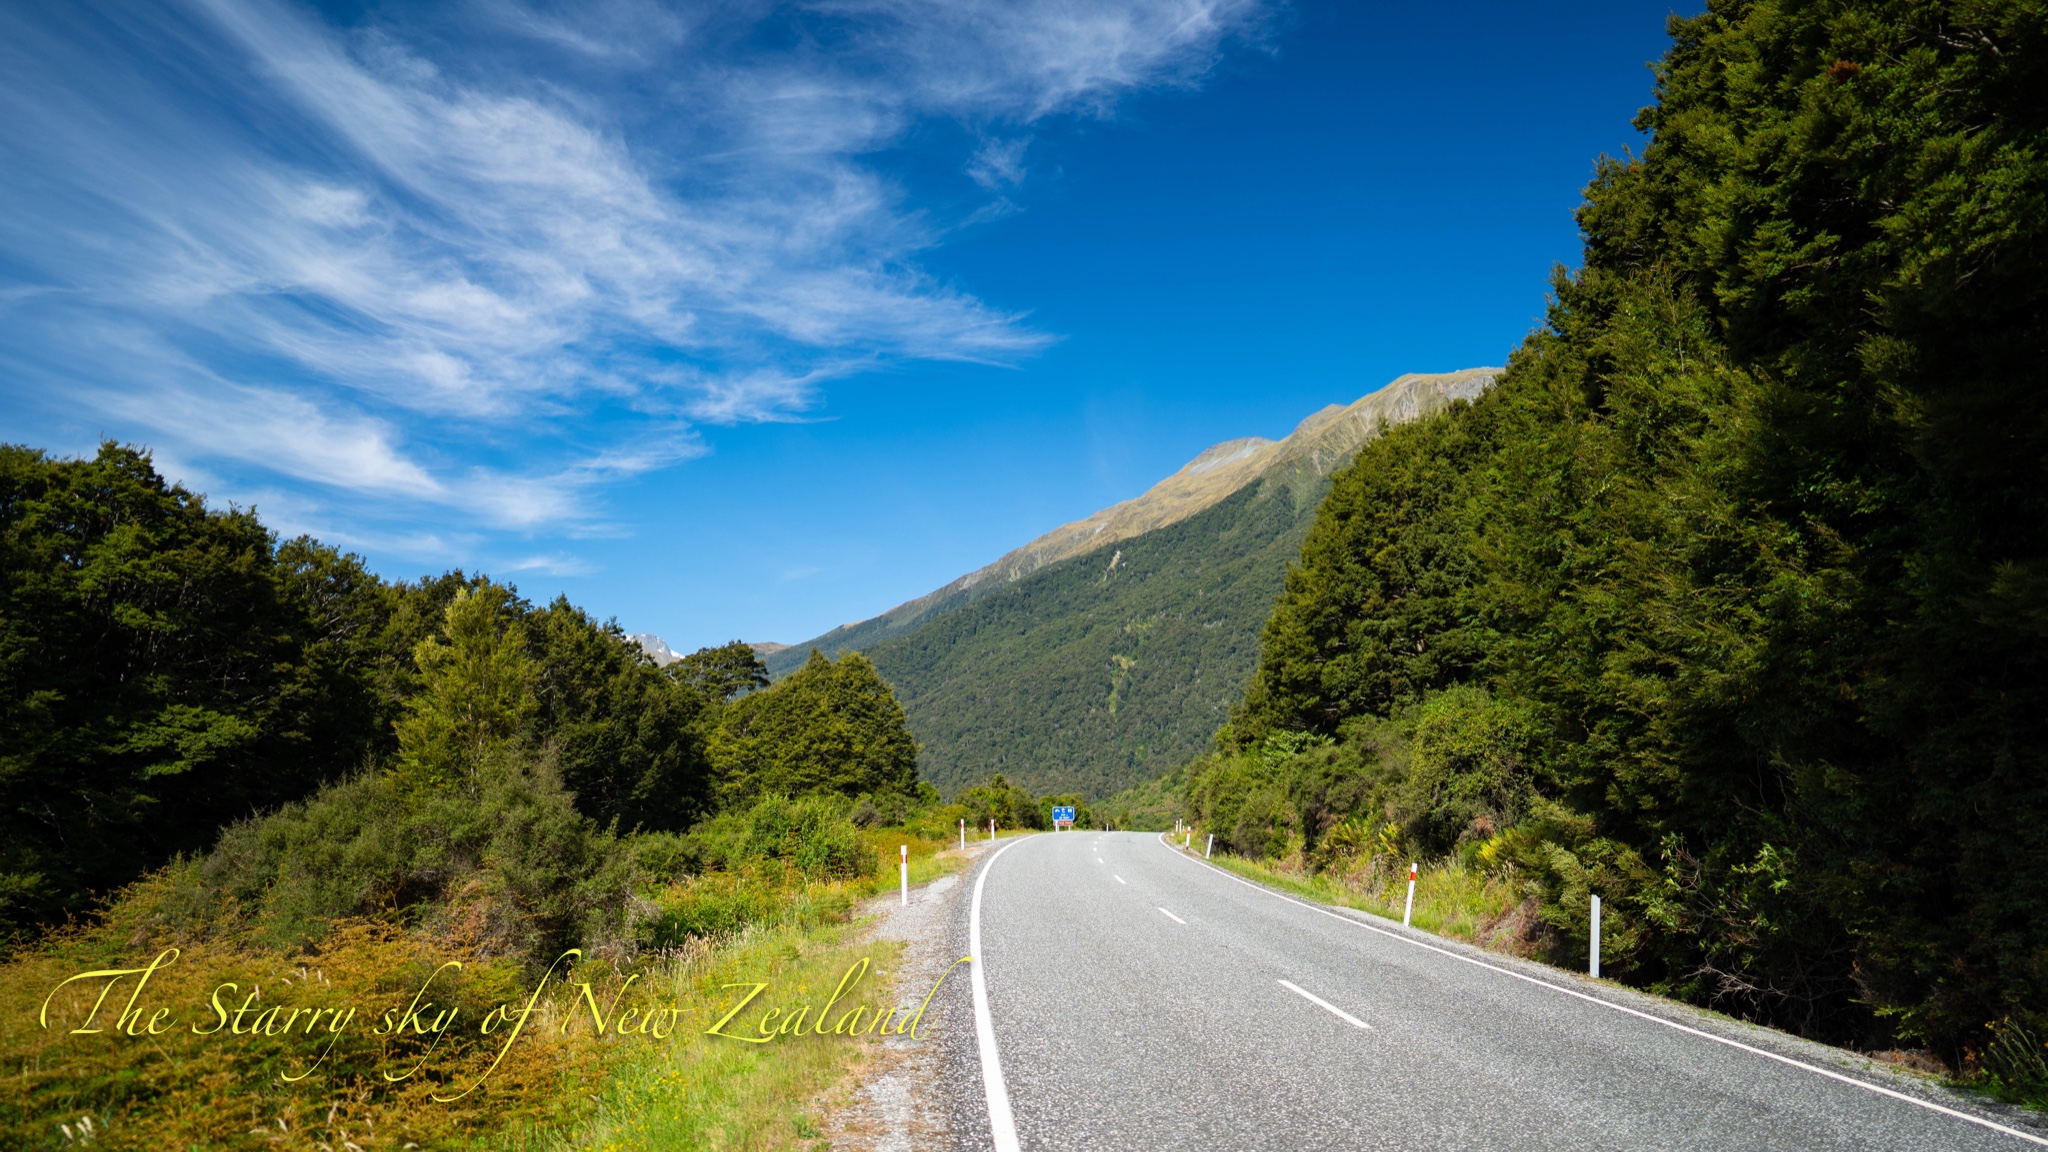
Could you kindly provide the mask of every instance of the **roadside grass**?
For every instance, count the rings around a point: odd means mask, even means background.
[[[953,839],[931,836],[920,831],[897,827],[864,829],[861,835],[876,851],[880,864],[875,874],[861,881],[865,894],[876,894],[899,886],[899,846],[909,846],[910,884],[919,885],[958,869],[963,860]]]
[[[866,1008],[859,1020],[865,1026],[898,1003],[892,978],[902,945],[891,942],[858,943],[851,925],[803,926],[754,927],[725,945],[671,958],[656,975],[657,1000],[689,1007],[669,1040],[639,1047],[610,1069],[587,1120],[570,1128],[537,1127],[511,1135],[501,1146],[535,1152],[631,1152],[635,1150],[702,1149],[752,1152],[817,1148],[820,1119],[810,1108],[855,1064],[857,1045],[875,1040],[809,1033],[754,1043],[705,1033],[759,982],[769,985],[721,1031],[756,1038],[769,1008],[794,1013],[808,1004],[812,1020],[862,958],[869,969],[832,1008],[831,1019],[840,1020],[853,1008]],[[780,1020],[766,1021],[772,1033]]]
[[[1418,874],[1412,925],[1441,936],[1521,956],[1535,956],[1524,922],[1531,917],[1513,915],[1526,906],[1528,896],[1511,876],[1485,875],[1454,860],[1421,867]],[[1246,878],[1323,903],[1352,908],[1395,921],[1401,920],[1406,898],[1406,868],[1382,853],[1359,862],[1354,868],[1339,872],[1311,873],[1296,861],[1256,862],[1220,852],[1207,861]],[[1199,848],[1175,848],[1201,859]],[[1507,926],[1520,931],[1500,931]]]
[[[720,931],[691,932],[638,954],[587,958],[568,979],[589,983],[597,1003],[677,1009],[668,1038],[596,1033],[580,995],[557,971],[528,1024],[483,1087],[450,1103],[433,1100],[463,1089],[489,1068],[505,1032],[486,1038],[477,1027],[495,1005],[523,1003],[536,975],[470,942],[381,920],[338,920],[320,941],[282,949],[237,928],[233,918],[174,928],[151,915],[170,879],[161,873],[125,891],[97,922],[58,932],[0,962],[0,1147],[11,1149],[301,1149],[312,1152],[442,1149],[811,1148],[817,1125],[806,1110],[851,1067],[859,1042],[828,1036],[749,1044],[701,1035],[736,995],[720,984],[769,982],[754,1008],[786,995],[792,1007],[865,955],[871,968],[847,1003],[893,1004],[896,944],[859,945],[852,915],[861,901],[896,888],[898,845],[910,844],[911,882],[921,885],[960,868],[966,858],[942,840],[873,828],[862,833],[881,863],[869,877],[810,883],[784,870],[742,875],[715,873],[646,892],[642,906],[659,910],[665,898]],[[252,1016],[272,1007],[355,1006],[359,1012],[321,1063],[312,1065],[328,1032],[257,1035],[244,1028],[195,1035],[216,1020],[209,1000],[220,987],[229,1014],[253,996]],[[93,970],[139,968],[171,946],[181,952],[151,976],[137,1006],[170,1009],[160,1034],[116,1035],[113,1024],[135,983],[131,976],[101,1006],[97,1033],[79,1035],[106,980],[76,982],[50,996],[66,977]],[[459,1013],[443,1039],[375,1035],[380,1014],[398,1008],[432,976],[433,998]],[[464,966],[434,975],[450,959]],[[48,996],[49,1027],[38,1021]]]
[[[724,941],[693,941],[658,964],[654,980],[663,1002],[690,1005],[688,1018],[666,1044],[638,1048],[610,1069],[588,1118],[576,1126],[533,1127],[501,1145],[526,1152],[630,1152],[679,1149],[745,1152],[825,1148],[817,1102],[835,1093],[860,1064],[860,1046],[878,1037],[782,1036],[761,1045],[705,1033],[748,989],[742,986],[764,981],[770,986],[722,1031],[757,1035],[765,1009],[819,1009],[863,957],[870,963],[866,973],[831,1010],[834,1024],[855,1006],[888,1008],[918,1002],[926,990],[900,987],[895,979],[901,944],[860,940],[860,926],[847,916],[856,900],[892,891],[901,881],[894,863],[899,845],[910,844],[910,883],[918,886],[960,869],[967,858],[939,840],[906,834],[900,829],[869,829],[863,834],[890,863],[869,878],[817,888],[773,922],[756,923]]]
[[[422,940],[386,923],[352,921],[337,924],[321,943],[287,954],[228,940],[135,937],[99,930],[64,933],[0,966],[0,1146],[12,1149],[303,1149],[462,1148],[483,1146],[478,1137],[510,1124],[538,1127],[574,1122],[584,1110],[587,1086],[600,1082],[614,1049],[586,1032],[548,1027],[565,1005],[545,1000],[532,1022],[480,1090],[444,1104],[431,1097],[453,1095],[485,1074],[497,1048],[474,1027],[495,1004],[520,1001],[533,980],[517,964]],[[438,1045],[425,1036],[375,1034],[379,1013],[398,1008],[431,979],[437,1008],[454,1008],[453,1024]],[[116,1031],[117,1019],[138,982],[130,975],[92,1012],[106,979],[60,983],[85,971],[140,968],[173,946],[180,950],[135,997],[142,1014],[129,1029]],[[326,1024],[277,1029],[261,1012],[357,1007],[351,1026],[332,1034]],[[252,1011],[205,1035],[220,1022],[210,1004],[216,994],[229,1014],[249,1003]],[[437,965],[459,957],[464,967],[436,973]]]

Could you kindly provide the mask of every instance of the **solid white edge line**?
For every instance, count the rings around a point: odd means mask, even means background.
[[[1157,908],[1170,919],[1179,924],[1185,925],[1187,922],[1173,913],[1162,907]]]
[[[970,914],[971,983],[979,1054],[982,1068],[994,1152],[1019,1152],[1020,1146],[995,1040],[984,971],[981,937],[981,909],[984,883],[995,862],[1003,853],[1030,837],[1022,837],[999,848],[981,868],[973,889]]]
[[[1371,1026],[1353,1016],[1332,1004],[1286,980],[1276,981],[1282,986],[1362,1030],[1370,1030]]]
[[[2014,1137],[2033,1144],[2048,1147],[2048,1139],[1825,1068],[1656,1016],[1531,976],[1462,955],[1293,898],[1237,876],[1170,846],[1161,832],[1158,842],[1177,856],[1262,893],[1368,931],[1481,968],[1682,1032],[1809,1072]]]

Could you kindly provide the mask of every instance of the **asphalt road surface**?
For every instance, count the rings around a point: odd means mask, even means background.
[[[1730,1149],[2019,1149],[2048,1145],[2038,1122],[1817,1045],[1715,1018],[1582,977],[1469,949],[1379,919],[1297,902],[1206,865],[1149,834],[1070,832],[1024,837],[985,857],[974,876],[983,1026],[948,1059],[978,1066],[973,1115],[959,1133],[972,1145],[1034,1149]]]

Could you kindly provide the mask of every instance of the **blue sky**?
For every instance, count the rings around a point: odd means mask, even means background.
[[[1279,434],[1324,404],[1351,401],[1400,374],[1499,363],[1541,316],[1549,268],[1578,258],[1571,211],[1598,155],[1641,145],[1630,118],[1649,99],[1668,3],[1369,5],[1238,0],[836,0],[806,5],[462,2],[396,5],[200,1],[9,6],[0,15],[0,438],[80,455],[104,437],[150,446],[164,471],[220,503],[254,504],[268,524],[357,550],[390,578],[465,566],[510,579],[535,600],[558,593],[682,649],[733,639],[797,641],[925,592],[1060,523],[1137,494],[1213,442]]]

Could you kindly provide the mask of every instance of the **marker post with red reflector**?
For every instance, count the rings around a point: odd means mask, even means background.
[[[900,864],[900,874],[902,897],[902,903],[907,906],[908,902],[908,870],[907,855],[908,851],[907,844],[899,846]]]
[[[960,850],[964,852],[965,843],[964,838],[964,818],[961,818],[959,822]]]
[[[1403,922],[1405,926],[1409,926],[1412,919],[1412,912],[1417,880],[1417,863],[1411,861],[1409,875],[1407,896]]]

